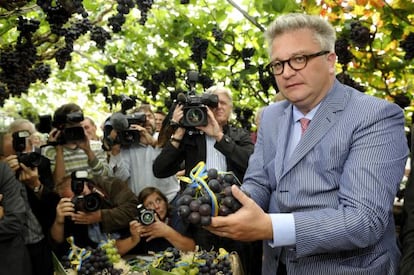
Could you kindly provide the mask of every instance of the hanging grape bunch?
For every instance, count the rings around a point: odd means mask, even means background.
[[[178,201],[178,215],[187,222],[197,225],[206,226],[211,224],[211,216],[226,216],[237,211],[242,206],[238,200],[233,197],[231,187],[234,184],[240,185],[240,183],[236,176],[231,172],[218,172],[217,169],[212,168],[207,171],[204,167],[204,163],[199,163],[192,171],[190,177],[192,178],[192,182],[188,184]]]

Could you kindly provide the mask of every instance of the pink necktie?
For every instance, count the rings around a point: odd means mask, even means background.
[[[301,118],[300,121],[301,127],[301,131],[302,135],[304,134],[310,122],[310,119],[305,118]]]

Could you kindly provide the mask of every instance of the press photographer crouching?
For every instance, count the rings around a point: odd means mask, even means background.
[[[195,241],[193,240],[191,230],[184,230],[182,223],[169,204],[166,196],[158,189],[154,187],[146,187],[138,194],[139,205],[137,205],[138,212],[136,218],[130,222],[129,228],[129,232],[116,241],[116,245],[120,254],[123,255],[127,253],[132,254],[144,255],[149,253],[149,251],[157,252],[165,250],[169,247],[174,247],[183,251],[193,251],[195,248]]]
[[[130,220],[134,219],[137,214],[136,206],[138,202],[137,198],[133,192],[128,188],[127,184],[119,179],[112,177],[106,177],[94,176],[91,179],[86,171],[75,171],[69,176],[65,176],[61,182],[56,185],[55,210],[54,222],[51,231],[51,237],[55,244],[55,253],[61,256],[66,255],[70,246],[66,240],[68,236],[73,236],[76,245],[83,248],[88,246],[94,248],[98,245],[100,241],[106,241],[109,237],[117,239],[117,232],[122,229],[128,228]]]
[[[100,175],[104,176],[109,175],[109,166],[107,162],[105,151],[102,150],[100,141],[90,140],[86,137],[84,130],[81,124],[84,118],[82,110],[79,106],[73,103],[69,103],[61,106],[55,111],[52,124],[53,128],[49,134],[47,146],[42,149],[42,154],[50,160],[52,170],[55,182],[59,182],[66,176],[77,170],[85,170],[94,175]]]

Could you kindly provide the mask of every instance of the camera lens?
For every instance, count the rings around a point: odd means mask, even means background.
[[[202,108],[196,107],[190,107],[192,108],[188,108],[187,112],[185,114],[185,119],[189,126],[200,126],[205,125],[206,119],[206,113]]]
[[[144,212],[141,216],[141,220],[143,224],[148,225],[154,222],[154,215],[152,211],[144,211]]]
[[[97,211],[101,206],[101,199],[99,196],[99,195],[92,193],[93,194],[86,195],[84,198],[84,207],[86,211],[90,212]]]

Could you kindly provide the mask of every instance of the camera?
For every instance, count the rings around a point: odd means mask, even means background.
[[[133,129],[129,128],[134,124],[138,125],[145,126],[146,121],[146,117],[145,113],[141,112],[137,112],[131,114],[115,113],[105,122],[104,127],[104,139],[107,140],[110,133],[113,128],[117,133],[117,138],[109,143],[118,144],[126,146],[139,143],[140,139],[140,134],[138,130]]]
[[[31,134],[27,131],[17,131],[12,134],[12,141],[13,149],[15,150],[19,163],[23,163],[26,166],[32,168],[37,167],[40,165],[41,161],[41,154],[37,152],[35,152],[23,153],[26,148],[27,138],[29,138]]]
[[[218,107],[218,97],[217,95],[205,93],[199,96],[195,94],[195,86],[198,80],[198,71],[188,71],[186,82],[189,87],[189,91],[186,95],[180,92],[177,96],[177,102],[183,106],[183,117],[180,122],[181,126],[186,128],[190,128],[200,126],[204,126],[208,124],[207,107]]]
[[[86,139],[83,127],[79,125],[80,126],[71,126],[69,127],[65,124],[70,123],[79,123],[83,121],[84,117],[82,112],[74,112],[64,115],[58,115],[54,117],[53,126],[62,131],[58,141],[59,144],[65,144],[70,142],[81,141]]]
[[[149,225],[155,222],[155,211],[153,210],[147,209],[142,205],[144,204],[140,204],[137,206],[138,212],[137,220],[141,223],[145,225]]]
[[[93,183],[88,179],[88,175],[87,171],[74,171],[71,175],[71,187],[72,191],[75,195],[71,202],[75,205],[75,211],[79,211],[90,212],[96,211],[100,209],[102,204],[102,199],[100,194],[93,192],[87,195],[82,195],[84,188],[85,183],[89,185],[93,186]]]
[[[205,93],[200,96],[192,95],[179,95],[178,97],[179,103],[183,105],[183,117],[180,122],[183,127],[189,127],[204,126],[208,124],[207,106],[212,107],[218,107],[218,96],[213,94],[207,94]]]

